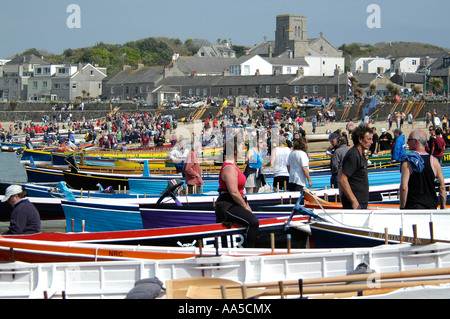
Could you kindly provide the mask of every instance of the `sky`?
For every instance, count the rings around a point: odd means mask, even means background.
[[[316,38],[322,31],[324,37],[337,47],[355,42],[369,44],[384,42],[406,41],[427,43],[450,49],[450,20],[448,14],[450,4],[448,0],[293,0],[157,0],[1,0],[0,5],[0,28],[2,34],[0,42],[0,58],[7,58],[31,48],[61,54],[66,49],[92,46],[100,42],[111,44],[120,44],[149,37],[162,37],[177,38],[183,41],[187,39],[205,39],[215,44],[218,39],[231,39],[234,45],[252,46],[264,40],[265,35],[269,40],[274,40],[276,16],[282,14],[294,14],[305,15],[307,19],[307,38]]]

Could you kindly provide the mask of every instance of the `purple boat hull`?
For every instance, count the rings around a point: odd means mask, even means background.
[[[176,227],[185,226],[202,225],[216,223],[216,216],[214,211],[200,211],[176,209],[173,210],[169,209],[156,209],[140,207],[141,216],[144,229],[161,228]],[[252,213],[259,219],[286,217],[290,216],[292,210],[285,210],[287,211],[269,212],[260,211]]]

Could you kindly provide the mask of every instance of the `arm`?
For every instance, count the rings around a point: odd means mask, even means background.
[[[446,200],[447,194],[446,196],[445,182],[443,173],[442,168],[437,159],[438,158],[432,157],[433,159],[433,165],[435,169],[436,174],[436,178],[438,179],[440,184],[439,186],[439,190],[440,208],[445,210],[446,206]]]
[[[411,165],[408,161],[404,161],[401,166],[401,181],[399,190],[400,194],[400,208],[402,209],[405,207],[407,198],[408,190],[408,184],[411,172]]]
[[[313,184],[310,177],[309,171],[309,167],[307,166],[303,166],[302,169],[305,176],[308,181],[309,185],[309,187],[312,187]]]
[[[353,193],[351,189],[350,185],[348,181],[348,177],[345,173],[341,173],[341,174],[338,181],[340,188],[352,204],[352,209],[356,209],[360,208],[360,205],[357,199]]]
[[[270,161],[266,164],[266,166],[270,166],[272,169],[274,166],[274,165],[276,154],[277,148],[276,148],[272,150]]]
[[[231,165],[228,165],[223,169],[222,174],[222,180],[226,183],[228,191],[232,197],[235,202],[239,205],[250,211],[252,211],[250,207],[245,201],[238,189],[238,173],[235,168]]]

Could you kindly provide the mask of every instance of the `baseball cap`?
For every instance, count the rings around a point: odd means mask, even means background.
[[[339,137],[340,136],[336,133],[331,133],[329,136],[328,141],[330,141],[330,142],[335,139]]]
[[[17,185],[11,185],[6,189],[4,199],[3,197],[2,202],[4,202],[8,201],[10,197],[18,194],[22,192],[23,190],[21,186]]]

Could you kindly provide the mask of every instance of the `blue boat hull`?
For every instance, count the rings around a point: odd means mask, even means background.
[[[76,202],[61,201],[62,206],[66,220],[66,226],[68,231],[72,231],[72,219],[73,221],[73,232],[79,232],[83,230],[83,220],[84,222],[84,231],[91,232],[109,231],[132,230],[143,229],[142,221],[138,206],[114,206],[99,204],[78,203]]]

